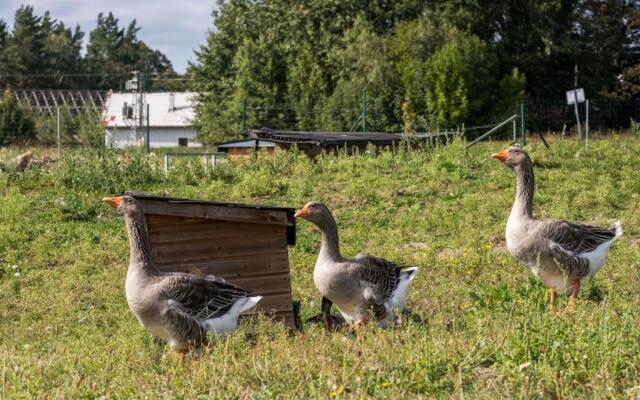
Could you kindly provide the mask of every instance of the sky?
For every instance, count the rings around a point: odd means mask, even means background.
[[[79,24],[85,34],[84,41],[85,47],[90,32],[95,26],[98,13],[111,11],[119,21],[119,26],[124,29],[134,17],[141,29],[137,36],[153,49],[158,49],[168,57],[177,72],[181,73],[185,71],[189,60],[194,61],[194,49],[205,42],[206,35],[212,26],[212,11],[214,2],[210,0],[109,0],[105,1],[89,0],[35,0],[31,1],[9,0],[0,0],[0,18],[12,28],[15,10],[22,5],[32,5],[36,14],[40,16],[48,10],[53,18],[60,20],[68,26]]]

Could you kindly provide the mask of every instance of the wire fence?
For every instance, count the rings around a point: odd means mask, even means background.
[[[557,133],[572,134],[577,133],[575,108],[562,101],[527,99],[523,102],[516,103],[502,114],[490,116],[483,121],[444,126],[431,125],[426,121],[404,119],[401,111],[396,113],[380,110],[379,104],[368,106],[365,102],[355,103],[347,109],[335,110],[324,106],[305,108],[296,108],[286,105],[245,105],[237,115],[237,131],[228,134],[235,137],[245,129],[267,127],[279,130],[329,132],[345,131],[362,132],[386,132],[420,134],[463,133],[469,141],[476,139],[513,115],[518,114],[519,118],[491,133],[490,139],[520,137],[522,129],[522,115],[524,115],[524,129],[528,134],[545,133]],[[16,92],[20,105],[27,110],[34,123],[35,134],[31,141],[46,145],[81,146],[100,146],[104,144],[105,130],[103,125],[104,103],[98,91],[75,94],[69,91],[53,91],[29,92]],[[578,113],[583,126],[587,123],[591,132],[606,131],[621,131],[638,128],[640,119],[640,99],[624,100],[605,98],[595,98],[578,105]],[[20,130],[21,126],[9,127],[7,131]]]
[[[604,98],[595,98],[578,104],[578,113],[582,124],[588,123],[591,131],[624,130],[630,129],[632,121],[640,121],[640,99],[623,100]],[[576,117],[573,105],[569,106],[565,102],[531,99],[525,101],[527,110],[526,114],[528,130],[532,132],[567,132],[576,128]]]

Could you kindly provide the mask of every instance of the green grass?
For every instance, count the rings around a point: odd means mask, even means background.
[[[35,168],[18,175],[8,162],[20,149],[0,150],[0,234],[0,398],[261,398],[637,398],[640,394],[640,177],[640,137],[611,135],[591,142],[587,151],[574,141],[554,142],[550,151],[535,143],[529,150],[534,160],[538,191],[534,208],[537,215],[605,225],[622,219],[625,231],[597,278],[586,285],[574,314],[548,315],[546,290],[506,252],[503,235],[515,185],[513,173],[488,156],[503,147],[503,143],[483,143],[464,154],[462,141],[441,147],[355,155],[324,156],[314,161],[292,151],[205,172],[192,160],[177,160],[169,176],[162,174],[161,158],[139,152],[70,151],[50,170]],[[297,207],[312,199],[327,203],[334,211],[340,227],[343,254],[352,255],[360,251],[422,267],[409,294],[408,306],[414,315],[405,316],[398,327],[384,331],[369,325],[359,337],[347,330],[329,334],[314,324],[293,335],[267,320],[259,320],[256,337],[248,339],[242,330],[221,340],[200,358],[181,361],[168,350],[152,341],[127,309],[123,286],[129,251],[122,221],[99,198],[126,190],[136,190],[162,195]],[[301,301],[303,318],[316,314],[321,306],[311,276],[319,244],[319,233],[304,221],[298,224],[298,244],[290,250],[294,299]]]

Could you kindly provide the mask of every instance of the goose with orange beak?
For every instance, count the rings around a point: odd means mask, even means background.
[[[255,306],[260,300],[261,296],[250,296],[248,291],[220,280],[200,277],[184,273],[169,273],[159,271],[152,260],[146,221],[142,207],[134,197],[126,196],[106,197],[102,200],[115,208],[124,218],[128,234],[130,247],[130,259],[125,286],[126,297],[130,310],[149,333],[165,341],[175,350],[183,353],[192,348],[197,348],[207,343],[207,333],[221,334],[236,330],[238,317],[242,312]]]
[[[568,307],[571,312],[575,307],[576,299],[580,289],[582,279],[594,276],[603,266],[610,247],[622,234],[622,228],[619,220],[609,228],[602,228],[560,220],[547,219],[539,220],[533,216],[533,198],[535,188],[533,166],[529,155],[520,147],[512,146],[491,156],[514,171],[516,179],[516,190],[515,199],[507,222],[505,235],[507,247],[511,254],[530,269],[550,289],[550,311],[555,312],[556,292],[570,295]]]
[[[295,217],[304,219],[316,225],[321,230],[321,242],[320,251],[313,271],[314,283],[323,297],[322,306],[322,317],[328,329],[332,328],[330,312],[332,304],[336,305],[346,321],[359,325],[366,324],[372,312],[379,326],[388,326],[394,321],[394,311],[404,309],[408,288],[418,272],[418,267],[402,267],[393,262],[364,254],[359,254],[349,260],[340,254],[338,228],[332,213],[323,203],[309,202],[301,209],[296,211]]]

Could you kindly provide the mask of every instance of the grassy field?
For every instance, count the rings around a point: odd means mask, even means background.
[[[555,141],[550,150],[534,143],[529,149],[535,164],[537,190],[534,208],[536,215],[603,225],[622,219],[625,231],[596,279],[586,284],[574,314],[548,315],[546,290],[505,251],[504,230],[516,183],[512,172],[488,156],[505,143],[487,143],[474,147],[465,155],[462,141],[440,147],[353,156],[324,156],[314,161],[292,151],[237,165],[232,164],[204,173],[198,165],[177,162],[168,177],[164,175],[159,157],[136,152],[71,151],[51,169],[33,168],[17,174],[8,162],[20,149],[0,150],[0,162],[6,165],[0,176],[0,392],[2,398],[224,398],[257,399],[284,398],[640,398],[640,137],[611,135],[591,141],[588,151],[575,141]],[[200,358],[181,360],[149,338],[129,312],[124,297],[124,283],[129,248],[123,223],[99,198],[126,190],[136,190],[162,195],[297,207],[309,200],[323,201],[333,208],[340,227],[343,254],[352,255],[360,251],[422,267],[407,300],[413,315],[404,317],[397,328],[381,330],[369,325],[359,337],[348,330],[328,334],[319,326],[310,324],[294,335],[266,320],[257,320],[257,335],[249,341],[242,330],[221,340]],[[298,244],[290,250],[294,299],[301,302],[303,319],[317,313],[320,306],[311,276],[319,244],[319,232],[304,220],[298,224]]]

